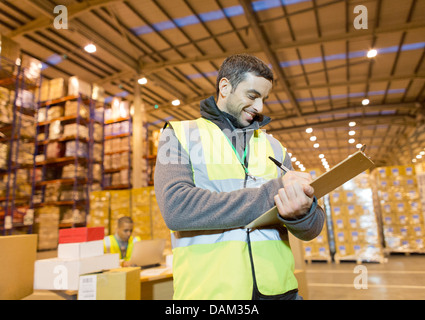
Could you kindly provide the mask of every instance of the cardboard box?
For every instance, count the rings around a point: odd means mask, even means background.
[[[31,235],[22,235],[4,236],[0,237],[0,300],[14,300],[21,299],[33,293],[34,267],[34,263],[36,259],[37,249],[37,235],[33,234]]]
[[[32,81],[36,81],[39,80],[42,68],[42,62],[34,58],[24,55],[23,54],[21,65],[23,69],[24,74],[26,78]]]
[[[91,93],[92,89],[90,84],[82,80],[75,76],[69,78],[68,89],[68,95],[72,96],[76,96],[80,94],[81,94],[87,97],[91,97]]]
[[[59,229],[59,243],[74,243],[92,241],[99,240],[103,240],[104,236],[104,227],[93,227],[89,228],[85,227],[79,228]]]
[[[0,35],[0,48],[1,56],[5,58],[10,60],[11,62],[15,63],[18,58],[19,58],[20,54],[20,45],[16,42],[12,40],[12,39],[1,34]]]
[[[97,241],[92,241],[76,243],[62,243],[58,245],[58,258],[67,259],[74,259],[91,257],[104,255],[103,240],[95,240]]]
[[[140,300],[141,291],[140,286],[140,268],[126,267],[128,268],[119,268],[100,273],[84,275],[80,276],[80,282],[78,294],[78,300]]]
[[[58,234],[60,214],[60,207],[47,206],[36,209],[36,218],[34,228],[34,232],[38,234],[38,250],[56,249],[58,244]]]
[[[103,103],[105,99],[105,92],[104,88],[96,84],[93,84],[92,97],[93,100],[97,100],[99,102]]]
[[[119,266],[119,254],[103,254],[105,255],[78,259],[67,259],[55,258],[38,260],[35,262],[34,277],[34,289],[55,290],[78,290],[79,280],[79,276],[83,274],[118,268]]]
[[[48,79],[43,79],[41,86],[40,93],[40,101],[46,101],[58,99],[63,97],[66,95],[67,89],[65,81],[63,78],[54,78],[56,79],[46,80]]]

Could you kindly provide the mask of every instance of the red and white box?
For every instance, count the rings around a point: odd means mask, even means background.
[[[104,227],[82,227],[78,228],[60,229],[59,232],[59,244],[70,243],[77,243],[86,242],[90,241],[103,240],[104,236]]]

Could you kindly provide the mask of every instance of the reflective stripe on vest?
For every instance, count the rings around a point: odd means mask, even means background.
[[[172,231],[174,291],[174,299],[250,299],[252,294],[252,276],[247,244],[247,230],[242,228],[228,230],[184,231]],[[260,130],[255,130],[248,144],[248,170],[256,179],[246,178],[245,171],[235,154],[232,147],[219,127],[210,121],[201,118],[193,121],[169,122],[183,148],[188,153],[192,167],[194,183],[197,187],[217,192],[229,192],[242,189],[259,187],[267,181],[281,176],[281,172],[267,156],[272,156],[282,163],[287,152],[278,141]],[[297,288],[297,282],[293,273],[294,267],[293,255],[290,249],[286,231],[282,233],[281,229],[270,227],[251,231],[250,235],[257,282],[260,292],[267,295],[280,294]]]
[[[227,230],[197,231],[195,232],[188,231],[178,232],[171,232],[171,240],[173,248],[190,246],[200,244],[211,244],[228,241],[241,241],[246,242],[247,238],[246,229],[238,228],[239,229]],[[250,242],[272,240],[282,240],[277,229],[256,229],[251,231],[250,232]]]

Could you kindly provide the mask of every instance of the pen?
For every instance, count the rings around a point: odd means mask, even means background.
[[[291,170],[286,167],[281,163],[275,159],[273,157],[269,156],[269,159],[274,162],[277,166],[285,172],[287,172]]]

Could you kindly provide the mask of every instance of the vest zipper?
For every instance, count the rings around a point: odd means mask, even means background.
[[[247,185],[248,176],[252,178],[255,182],[256,180],[256,178],[249,173],[248,168],[248,160],[246,156],[244,159],[244,164],[242,164],[243,167],[245,172],[244,187],[245,189]],[[247,148],[248,148],[248,146],[244,147]]]

